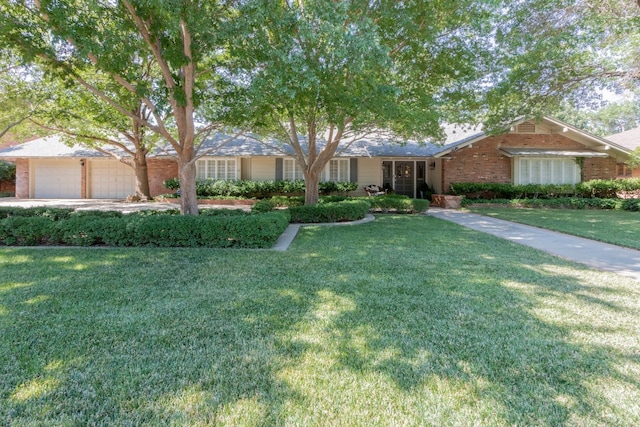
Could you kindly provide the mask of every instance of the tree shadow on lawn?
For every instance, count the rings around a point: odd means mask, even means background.
[[[596,320],[600,313],[638,323],[638,314],[625,305],[631,297],[605,281],[599,286],[582,278],[586,270],[541,253],[425,217],[389,217],[358,228],[304,228],[289,253],[195,250],[57,251],[11,250],[19,258],[2,282],[26,284],[21,287],[0,287],[2,340],[1,417],[18,422],[96,423],[263,424],[384,424],[392,420],[407,424],[606,424],[621,416],[623,424],[637,419],[639,412],[624,414],[632,403],[610,401],[598,384],[639,389],[640,381],[618,367],[640,363],[636,355],[605,339],[578,341],[576,333],[615,334]],[[29,261],[35,259],[48,277],[30,281]],[[567,297],[582,311],[581,325],[572,325],[574,304],[565,314]]]
[[[275,421],[280,404],[295,395],[275,374],[281,367],[281,358],[273,342],[282,317],[285,322],[295,321],[306,309],[286,292],[278,293],[264,285],[264,277],[252,256],[256,251],[239,251],[229,260],[229,252],[221,250],[43,250],[13,249],[0,254],[14,260],[6,263],[6,275],[0,282],[0,418],[9,423],[42,424],[230,424],[247,425]],[[45,274],[33,275],[33,264]],[[282,255],[260,253],[262,258]],[[268,300],[266,306],[261,300],[266,291]]]
[[[317,280],[325,285],[317,297],[319,301],[338,298],[349,307],[323,330],[328,339],[310,347],[307,352],[326,352],[334,342],[335,369],[339,371],[378,374],[391,378],[398,388],[408,393],[421,393],[436,406],[438,398],[423,392],[446,379],[449,384],[461,384],[473,403],[450,402],[450,407],[467,414],[469,424],[516,424],[559,425],[569,423],[606,424],[618,422],[636,424],[640,419],[640,408],[637,402],[640,380],[637,375],[640,358],[632,349],[638,348],[637,336],[638,312],[634,303],[640,295],[632,281],[604,273],[589,281],[589,270],[519,245],[500,241],[484,234],[460,228],[423,240],[424,232],[414,229],[410,234],[402,231],[409,225],[400,223],[394,233],[383,235],[373,229],[371,239],[353,246],[347,230],[341,230],[341,239],[331,231],[311,229],[301,237],[300,247],[305,239],[335,241],[333,249],[322,254],[328,265],[340,262],[340,254],[346,251],[361,251],[368,269],[365,275],[357,267],[355,272],[336,270]],[[461,422],[454,417],[432,419],[435,424]],[[419,251],[419,245],[429,244],[433,252]],[[431,222],[431,227],[453,227],[441,222]],[[376,259],[388,262],[370,262],[372,253],[377,253]],[[421,269],[419,275],[408,273]]]

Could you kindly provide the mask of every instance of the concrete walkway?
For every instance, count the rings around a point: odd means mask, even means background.
[[[430,208],[426,214],[434,217],[456,223],[463,226],[541,250],[563,258],[590,266],[597,269],[613,272],[640,280],[640,251],[626,248],[530,226],[524,225],[458,210],[448,210],[436,208]]]
[[[374,216],[368,213],[364,218],[360,220],[347,222],[325,223],[301,224],[290,224],[271,249],[271,250],[282,251],[286,251],[296,236],[300,228],[306,226],[338,226],[355,225],[369,222],[375,220]]]

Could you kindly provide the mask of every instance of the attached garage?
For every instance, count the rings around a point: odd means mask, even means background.
[[[50,198],[63,199],[72,199],[81,198],[81,167],[80,162],[76,159],[57,159],[51,160],[40,159],[32,161],[32,175],[34,178],[32,182],[32,186],[33,197],[46,199]]]
[[[116,160],[92,160],[90,163],[89,173],[90,191],[89,198],[121,199],[135,193],[135,174],[132,168]]]

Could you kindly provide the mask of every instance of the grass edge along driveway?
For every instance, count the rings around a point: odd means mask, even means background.
[[[520,208],[492,208],[479,207],[467,209],[471,212],[520,223],[535,226],[616,245],[640,250],[640,212],[588,209],[583,210],[573,209],[542,209]]]
[[[352,227],[303,227],[288,252],[194,249],[1,249],[0,258],[0,418],[10,425],[130,424],[208,425],[639,425],[640,421],[640,296],[636,281],[577,265],[525,247],[426,216],[381,216],[374,222]]]

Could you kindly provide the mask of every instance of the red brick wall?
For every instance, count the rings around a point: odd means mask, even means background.
[[[451,183],[458,182],[492,182],[505,183],[511,181],[511,160],[498,152],[498,148],[501,142],[499,137],[490,137],[476,143],[471,147],[462,148],[449,154],[443,162],[443,181],[442,190],[448,194]]]
[[[87,198],[87,163],[88,163],[86,159],[82,159],[80,160],[81,168],[81,198]]]
[[[613,179],[617,178],[617,163],[615,159],[610,157],[605,158],[585,158],[583,169],[583,180],[588,181],[594,179]]]
[[[471,147],[463,148],[448,155],[449,159],[443,160],[443,173],[442,177],[443,191],[448,193],[451,183],[458,182],[485,182],[508,183],[513,182],[512,171],[512,159],[501,154],[499,148],[523,148],[584,149],[584,145],[567,138],[559,134],[506,134],[489,137],[476,143]],[[612,158],[586,158],[584,165],[584,180],[616,178],[616,161]]]
[[[178,177],[178,166],[176,161],[171,159],[148,159],[147,163],[151,198],[161,194],[166,194],[172,192],[163,187],[163,181],[167,179]]]
[[[29,159],[16,159],[16,198],[29,198]]]
[[[15,183],[10,181],[0,181],[0,193],[15,193]]]

